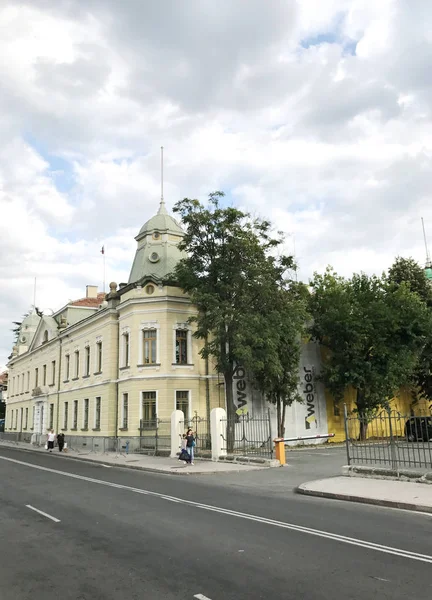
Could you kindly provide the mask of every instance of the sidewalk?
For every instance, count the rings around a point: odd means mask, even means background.
[[[356,478],[342,476],[308,482],[300,485],[295,491],[300,494],[356,502],[416,511],[432,513],[432,485],[427,484],[366,478]]]
[[[268,465],[247,465],[223,461],[215,462],[208,460],[196,459],[193,465],[187,465],[176,458],[150,456],[138,454],[111,453],[99,454],[73,451],[68,449],[67,452],[60,453],[56,447],[50,455],[55,456],[60,460],[76,460],[103,465],[107,467],[118,467],[172,475],[216,474],[221,473],[236,473],[256,470],[269,469]],[[26,443],[4,441],[0,439],[0,448],[17,449],[35,453],[48,453],[43,447],[36,447]]]

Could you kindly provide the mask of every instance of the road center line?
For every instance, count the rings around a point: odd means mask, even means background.
[[[201,594],[197,594],[193,596],[195,597],[193,598],[196,598],[198,600],[212,600],[206,596],[205,596]]]
[[[8,457],[0,456],[0,459],[5,461],[75,479],[140,494],[154,497],[217,513],[252,521],[331,540],[405,558],[432,564],[432,555],[427,555],[387,546],[371,542],[298,525],[271,519],[259,516],[205,504],[169,495],[92,478],[37,465],[14,459]]]
[[[26,507],[32,510],[49,519],[59,524],[60,520],[38,509],[30,505],[26,505]]]

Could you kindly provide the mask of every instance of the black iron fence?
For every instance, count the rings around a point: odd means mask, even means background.
[[[274,450],[273,445],[271,423],[270,410],[260,415],[254,416],[248,414],[237,415],[233,418],[226,418],[221,420],[223,427],[223,445],[222,449],[226,451],[228,455],[247,456],[252,456],[272,458]]]
[[[432,414],[415,415],[404,415],[397,411],[388,410],[384,409],[372,417],[367,417],[356,414],[348,414],[345,406],[345,423],[346,443],[348,464],[387,466],[393,469],[406,468],[432,468]]]
[[[196,456],[211,456],[211,443],[210,424],[208,419],[200,417],[196,412],[195,416],[189,419],[184,421],[185,429],[185,433],[188,428],[192,429],[195,439],[196,446],[195,451]]]
[[[129,452],[132,451],[156,456],[161,455],[169,455],[171,450],[171,421],[156,418],[151,420],[152,421],[141,420],[140,425],[140,439],[138,448],[129,449]]]

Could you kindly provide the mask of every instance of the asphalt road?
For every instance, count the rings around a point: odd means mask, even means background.
[[[61,457],[0,448],[0,532],[0,599],[5,600],[112,600],[117,599],[174,600],[252,600],[266,598],[318,600],[342,597],[347,600],[369,598],[400,600],[432,598],[432,516],[299,496],[293,494],[293,487],[316,472],[318,476],[330,475],[344,456],[337,451],[292,454],[287,468],[252,472],[236,476],[176,477],[136,472],[84,463]]]

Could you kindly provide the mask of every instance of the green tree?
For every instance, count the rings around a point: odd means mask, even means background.
[[[397,285],[384,276],[380,277],[355,274],[350,280],[339,276],[329,267],[323,276],[316,274],[311,284],[312,289],[310,308],[313,320],[310,330],[312,336],[328,349],[328,357],[323,366],[322,379],[336,399],[342,399],[346,389],[351,386],[356,392],[356,408],[365,426],[361,432],[361,439],[366,436],[367,419],[380,407],[385,405],[398,391],[401,386],[410,383],[426,341],[431,332],[431,317],[422,299],[403,282]]]
[[[179,262],[173,275],[177,283],[189,296],[198,309],[198,315],[192,319],[196,324],[195,337],[206,341],[200,353],[204,358],[212,356],[219,371],[224,376],[228,425],[228,449],[232,450],[234,439],[234,426],[236,411],[233,395],[233,378],[236,365],[241,365],[251,374],[264,371],[274,340],[274,307],[278,300],[278,292],[289,284],[284,273],[294,265],[292,257],[283,255],[275,256],[284,239],[281,234],[273,235],[271,225],[268,221],[252,218],[249,214],[232,207],[222,208],[220,203],[223,192],[210,193],[208,207],[198,201],[186,198],[175,205],[174,211],[180,215],[186,231],[180,247],[187,255]]]
[[[410,258],[397,257],[394,263],[389,270],[389,281],[391,281],[396,285],[400,285],[404,283],[424,301],[430,312],[432,311],[432,286],[430,281],[425,277],[425,271],[414,259]],[[432,362],[432,340],[430,337],[426,342],[419,358],[418,364],[414,372],[411,388],[412,394],[414,398],[421,397],[432,401],[432,374],[431,370]]]
[[[268,401],[276,406],[277,416],[277,433],[279,437],[284,437],[286,408],[296,401],[302,401],[298,391],[299,381],[299,366],[302,338],[305,332],[308,317],[307,304],[309,294],[305,285],[291,282],[288,289],[280,290],[278,300],[269,318],[272,323],[271,331],[272,339],[270,344],[266,345],[266,356],[261,370],[255,373],[255,380],[258,387],[265,395]]]

